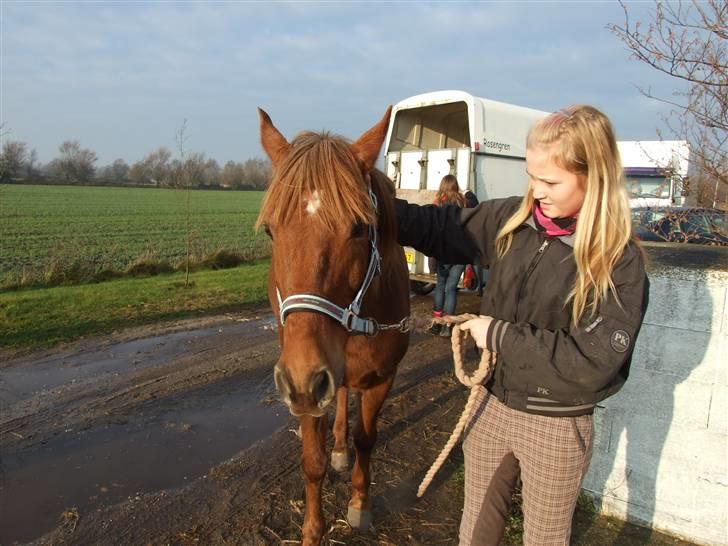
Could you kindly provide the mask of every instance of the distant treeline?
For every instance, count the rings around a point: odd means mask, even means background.
[[[162,185],[151,182],[138,182],[127,180],[120,181],[116,180],[104,179],[98,176],[86,181],[80,181],[70,182],[60,178],[51,176],[38,175],[33,177],[15,178],[0,181],[0,184],[29,185],[69,186],[108,187],[149,188],[171,188],[175,189],[183,188],[183,186],[167,185]],[[261,191],[260,187],[244,184],[227,185],[217,184],[192,184],[189,189],[200,190],[223,191]]]
[[[161,146],[130,166],[122,159],[115,160],[112,164],[98,167],[96,152],[81,147],[79,141],[65,141],[59,148],[59,156],[46,164],[39,164],[35,149],[30,150],[26,142],[7,140],[3,138],[2,151],[0,158],[0,183],[86,185],[219,189],[264,190],[272,174],[269,160],[254,158],[241,162],[229,161],[221,167],[216,160],[206,157],[204,153],[196,152],[186,153],[181,159],[172,157],[172,151]]]

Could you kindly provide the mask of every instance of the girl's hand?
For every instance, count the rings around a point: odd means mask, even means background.
[[[482,316],[472,319],[460,324],[459,326],[461,330],[466,331],[471,335],[476,344],[480,349],[487,350],[486,338],[489,326],[494,319],[488,316]]]

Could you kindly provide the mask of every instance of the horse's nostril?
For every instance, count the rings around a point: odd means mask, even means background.
[[[313,377],[312,384],[312,393],[317,403],[325,399],[330,393],[332,382],[331,373],[327,370],[322,370]]]

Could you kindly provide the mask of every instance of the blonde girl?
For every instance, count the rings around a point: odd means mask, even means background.
[[[397,201],[400,242],[449,263],[477,262],[491,270],[479,317],[463,324],[479,347],[496,353],[496,365],[467,427],[463,448],[465,456],[465,499],[460,531],[460,545],[497,545],[502,537],[510,507],[512,490],[520,476],[522,486],[525,546],[569,545],[574,507],[591,457],[594,406],[620,389],[628,377],[633,347],[647,307],[648,285],[641,251],[632,239],[629,209],[620,160],[613,129],[607,117],[594,107],[577,104],[554,113],[539,121],[528,136],[526,159],[528,186],[525,196],[487,201],[472,209],[421,207]]]

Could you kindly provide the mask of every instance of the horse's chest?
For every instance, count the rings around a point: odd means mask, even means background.
[[[346,363],[344,380],[347,387],[365,390],[377,386],[390,378],[395,371],[397,364],[406,351],[407,342],[404,338],[400,344],[400,338],[405,336],[394,336],[381,333],[372,338],[358,336],[350,339],[345,352]],[[384,339],[385,334],[388,339]]]

